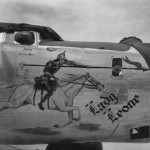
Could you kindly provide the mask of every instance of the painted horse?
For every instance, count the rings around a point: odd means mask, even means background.
[[[96,89],[100,91],[100,92],[103,90],[104,86],[99,82],[87,73],[84,75],[80,75],[68,74],[68,77],[62,80],[58,80],[57,83],[56,87],[50,99],[51,100],[46,101],[48,102],[47,106],[45,103],[44,107],[45,109],[56,110],[60,111],[61,112],[68,112],[68,114],[69,122],[63,125],[57,125],[54,127],[64,127],[67,125],[71,124],[73,121],[73,120],[78,121],[81,119],[80,110],[77,106],[73,106],[73,101],[75,97],[83,88],[84,87],[91,89]],[[3,102],[0,106],[0,111],[11,108],[16,109],[24,105],[31,104],[37,106],[41,99],[39,95],[38,97],[36,94],[36,102],[34,102],[33,98],[35,95],[34,83],[26,83],[16,86],[8,101],[7,102]],[[73,112],[74,110],[78,111],[79,117],[77,118],[73,118]],[[87,80],[89,84],[85,84]]]

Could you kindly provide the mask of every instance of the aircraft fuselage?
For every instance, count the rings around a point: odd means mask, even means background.
[[[1,43],[0,52],[0,80],[1,84],[0,91],[0,143],[5,144],[37,144],[58,143],[91,142],[149,142],[150,140],[150,103],[149,99],[150,93],[150,73],[148,69],[148,66],[141,54],[132,47],[128,50],[112,50],[103,48],[99,49],[74,47],[55,45],[47,47],[46,46],[28,45],[9,43]],[[64,65],[55,75],[60,80],[68,79],[68,75],[72,75],[77,76],[89,74],[96,82],[99,82],[104,85],[102,90],[88,88],[84,87],[74,96],[73,103],[68,104],[65,100],[66,107],[75,106],[80,110],[81,116],[81,120],[75,120],[69,124],[60,128],[58,126],[68,122],[68,112],[62,111],[59,107],[63,98],[61,94],[59,95],[55,92],[58,97],[56,99],[60,99],[58,106],[55,102],[55,97],[44,103],[45,110],[43,111],[39,109],[38,105],[41,96],[38,92],[35,99],[35,106],[31,104],[33,103],[27,104],[29,98],[32,101],[31,95],[29,95],[31,86],[28,85],[23,88],[22,84],[30,84],[34,85],[34,78],[42,75],[45,64],[50,60],[56,59],[58,54],[66,50],[66,59],[88,65],[91,68],[82,68]],[[71,94],[74,84],[67,90],[69,91],[67,97],[72,96]],[[73,110],[73,117],[78,119],[78,111]],[[87,80],[84,84],[93,85],[93,83]],[[81,86],[83,82],[79,82],[77,86]],[[48,107],[56,107],[56,111]],[[21,100],[23,104],[17,105]],[[65,91],[61,85],[59,88]],[[21,95],[23,91],[24,97]]]

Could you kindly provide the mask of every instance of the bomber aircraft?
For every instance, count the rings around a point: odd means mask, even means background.
[[[48,145],[46,150],[102,150],[102,142],[146,143],[150,141],[150,53],[150,43],[143,43],[141,39],[134,37],[124,38],[117,43],[107,42],[76,42],[63,40],[54,30],[49,27],[40,26],[36,25],[11,23],[0,23],[0,106],[0,144],[11,145],[44,144]]]

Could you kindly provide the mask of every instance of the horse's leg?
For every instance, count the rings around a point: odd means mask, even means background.
[[[6,110],[4,109],[6,108],[7,109],[5,106],[7,102],[3,102],[0,106],[0,111]]]
[[[55,96],[57,97],[52,97],[51,99],[58,109],[59,111],[64,112],[68,112],[69,122],[63,125],[57,125],[54,127],[60,127],[58,128],[63,127],[64,127],[72,123],[73,119],[72,120],[73,116],[72,118],[73,114],[72,116],[73,110],[77,110],[79,114],[79,117],[74,120],[79,121],[81,117],[80,116],[80,109],[76,106],[67,106],[66,107],[65,102],[62,96],[61,102],[60,100],[58,101],[55,99],[58,98],[60,99],[60,97]]]
[[[2,105],[1,103],[0,110],[1,111],[12,108],[15,109],[19,108],[19,105],[16,105],[16,103],[8,102],[4,102]]]
[[[73,101],[76,95],[82,90],[83,86],[83,85],[85,82],[84,80],[83,84],[80,84],[82,85],[75,87],[77,88],[72,87],[72,89],[69,89],[66,94],[68,99],[67,107],[68,106],[70,107],[73,106]],[[71,118],[76,121],[79,121],[81,119],[80,110],[77,106],[78,110],[79,116],[78,118],[73,118],[73,111],[71,112],[72,111],[68,112],[68,114],[69,120]]]
[[[73,120],[77,121],[78,121],[82,118],[79,116],[79,118],[75,118],[73,119],[73,110],[78,110],[78,111],[80,115],[80,111],[79,108],[74,106],[75,107],[68,107],[64,109],[63,107],[60,111],[63,112],[68,112],[69,123],[68,121],[66,124],[60,125],[55,125],[54,127],[60,128],[65,127],[71,124],[72,124]]]
[[[50,98],[50,96],[47,101],[47,104],[49,110],[50,108],[49,104]]]
[[[69,122],[71,122],[72,124],[73,120],[73,111],[69,111],[68,114]],[[73,101],[69,101],[68,104],[68,106],[73,106]]]
[[[71,112],[69,111],[77,110],[79,114],[79,117],[75,120],[78,120],[78,122],[81,118],[80,113],[80,109],[76,106],[62,106],[61,104],[57,104],[55,103],[57,102],[53,101],[55,105],[56,105],[59,110],[59,111],[64,112]]]
[[[44,90],[42,88],[41,93],[41,101],[43,98],[43,94]]]
[[[72,123],[73,121],[73,111],[69,111],[68,114],[69,122]]]
[[[33,100],[33,104],[35,107],[35,98],[37,91],[37,90],[36,88],[34,93]]]
[[[11,108],[16,109],[20,107],[20,103],[19,105],[15,103],[9,102],[5,102],[4,104],[0,106],[0,111],[4,110],[2,109],[7,109]]]

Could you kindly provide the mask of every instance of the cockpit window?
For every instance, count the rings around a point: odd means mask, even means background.
[[[54,41],[56,40],[49,36],[48,39],[45,35],[38,33],[38,41],[39,45],[43,45],[40,43],[43,43],[43,41]]]
[[[5,33],[5,43],[14,43],[14,33]]]
[[[15,43],[16,41],[18,44],[31,45],[35,43],[35,36],[33,32],[29,31],[23,31],[19,32],[16,32],[14,36]]]
[[[45,40],[55,41],[52,37],[48,37],[48,38],[43,34],[39,34],[39,37],[40,41]]]
[[[0,43],[3,42],[4,42],[4,33],[0,33]]]

